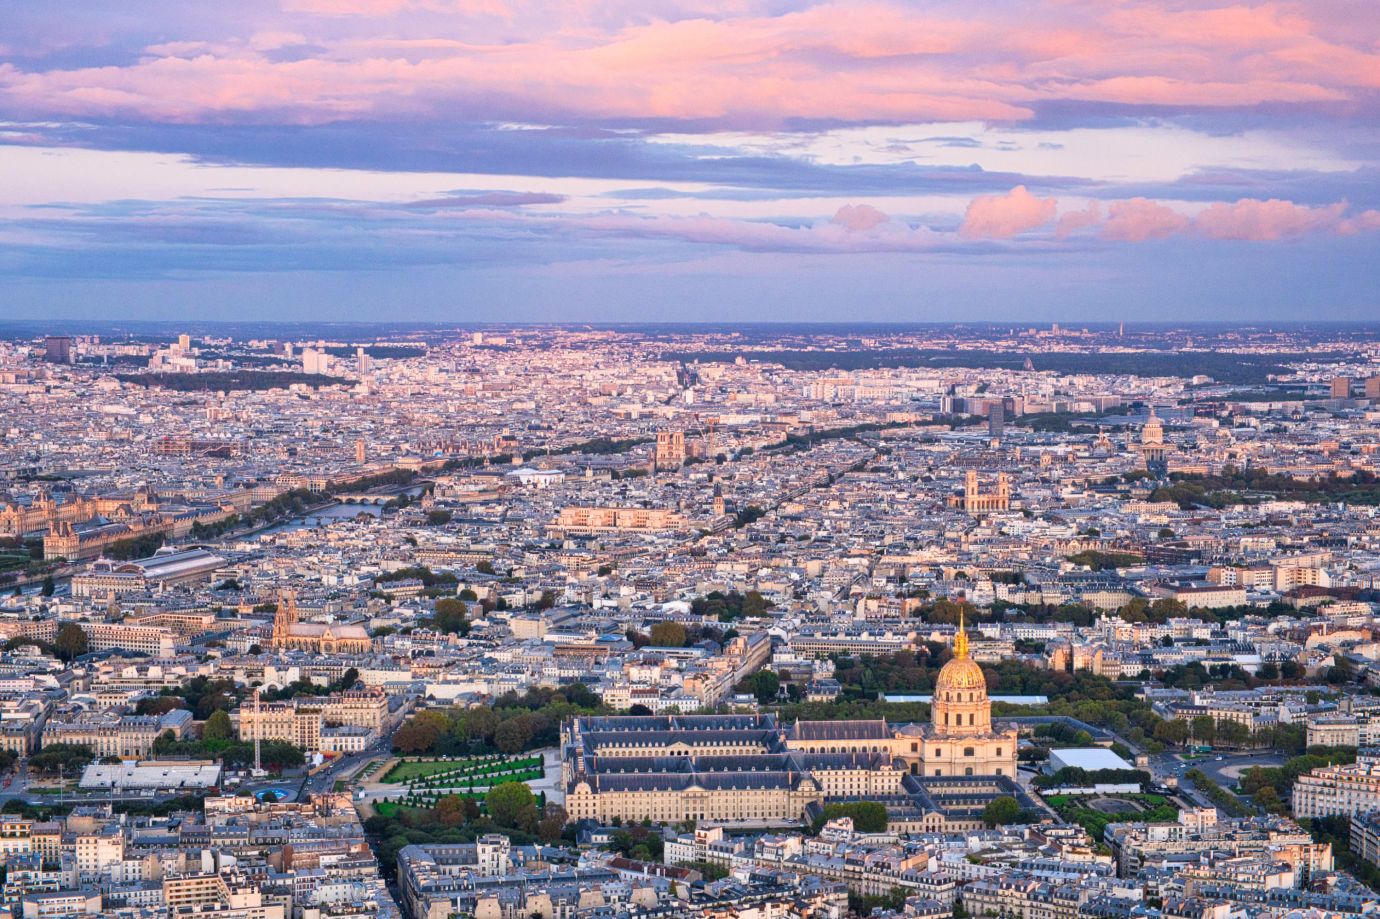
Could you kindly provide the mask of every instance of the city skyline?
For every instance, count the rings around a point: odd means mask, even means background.
[[[573,5],[392,0],[300,0],[237,4],[232,11],[153,2],[132,16],[120,4],[53,4],[0,11],[0,255],[0,289],[9,319],[508,322],[945,321],[1045,322],[1370,320],[1380,275],[1380,159],[1375,152],[1379,19],[1365,4],[1087,3],[901,4],[687,3]]]

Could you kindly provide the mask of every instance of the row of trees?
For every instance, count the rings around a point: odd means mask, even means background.
[[[542,805],[525,784],[511,783],[491,788],[484,797],[482,807],[477,800],[454,795],[442,797],[430,808],[397,808],[391,812],[377,814],[365,820],[364,827],[374,844],[381,871],[390,878],[396,874],[397,853],[408,844],[470,842],[487,833],[503,833],[519,846],[535,842],[556,843],[562,839],[567,819],[563,809],[553,804]]]
[[[228,768],[244,769],[252,766],[254,759],[254,743],[233,740],[228,714],[217,712],[207,723],[201,740],[177,740],[172,731],[166,731],[153,742],[152,753],[157,756],[181,756],[219,760]],[[302,766],[306,761],[302,751],[288,742],[277,740],[262,740],[261,745],[261,761],[265,769],[275,772]]]
[[[411,754],[466,755],[499,752],[509,754],[556,745],[561,722],[569,717],[606,712],[599,698],[583,684],[573,684],[556,691],[548,687],[530,689],[524,694],[508,693],[496,700],[493,707],[433,709],[417,713],[405,722],[394,736],[394,746],[398,751]]]
[[[212,679],[200,674],[178,687],[163,688],[158,696],[141,700],[136,709],[137,714],[162,714],[178,708],[190,709],[197,720],[207,720],[216,711],[228,712],[238,707],[248,693],[229,678]]]

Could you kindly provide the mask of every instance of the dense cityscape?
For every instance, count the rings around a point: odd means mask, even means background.
[[[0,338],[0,794],[1,911],[27,919],[98,913],[128,919],[521,919],[1021,916],[1216,919],[1368,916],[1380,906],[1380,330],[1345,324],[502,326],[31,323]]]

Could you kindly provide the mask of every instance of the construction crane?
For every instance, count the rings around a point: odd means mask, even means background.
[[[720,419],[715,416],[703,417],[697,412],[693,416],[696,424],[696,430],[705,445],[706,459],[713,460],[715,453],[714,448],[715,444],[714,433]]]
[[[261,744],[262,726],[260,704],[260,694],[259,689],[255,687],[253,698],[254,722],[254,766],[252,774],[255,778],[260,778],[268,774],[262,769],[261,756]]]

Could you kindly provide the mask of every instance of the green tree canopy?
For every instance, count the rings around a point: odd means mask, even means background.
[[[655,623],[650,630],[651,643],[655,646],[662,647],[684,647],[688,640],[688,633],[684,626],[679,623],[666,621]]]
[[[59,630],[54,641],[54,646],[60,658],[65,661],[70,661],[79,656],[85,654],[89,651],[89,642],[85,632],[77,623],[66,623]]]
[[[485,797],[485,803],[490,816],[496,824],[503,826],[518,826],[520,819],[528,809],[535,811],[535,799],[529,787],[521,782],[510,782],[490,788]]]
[[[223,710],[218,709],[210,714],[203,727],[202,738],[206,741],[227,741],[233,739],[234,732],[232,723],[228,714]]]
[[[983,814],[984,824],[989,827],[994,827],[1012,824],[1020,819],[1022,812],[1020,804],[1012,796],[1000,796],[989,802],[984,809]]]

